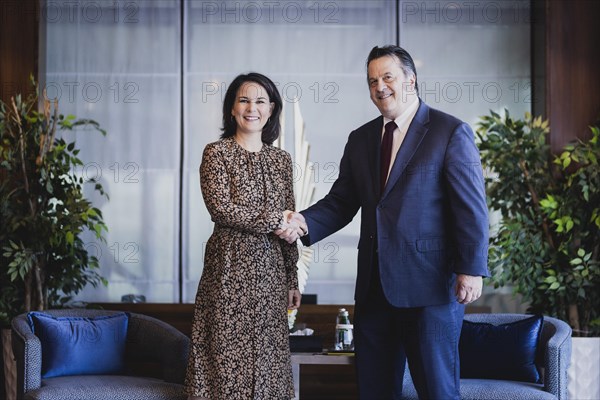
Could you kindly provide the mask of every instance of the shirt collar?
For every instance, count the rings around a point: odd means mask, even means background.
[[[409,125],[417,111],[420,104],[419,98],[416,98],[404,111],[403,113],[394,120],[401,131],[407,130]],[[392,120],[384,117],[383,126],[385,127],[386,124]]]

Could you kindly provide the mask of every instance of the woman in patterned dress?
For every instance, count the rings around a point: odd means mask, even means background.
[[[220,141],[206,145],[200,169],[201,189],[206,206],[215,225],[206,247],[204,268],[197,292],[191,338],[191,347],[185,386],[190,399],[229,400],[271,400],[290,399],[294,396],[291,367],[287,319],[287,309],[297,308],[300,303],[297,276],[298,251],[295,243],[288,243],[275,235],[274,231],[285,228],[303,235],[303,228],[288,220],[288,213],[282,210],[294,210],[292,163],[289,153],[272,146],[280,131],[279,117],[282,109],[282,100],[274,83],[263,74],[251,73],[236,77],[226,92],[223,107],[223,133]]]

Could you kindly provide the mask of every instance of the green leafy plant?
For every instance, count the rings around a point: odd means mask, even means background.
[[[4,325],[14,316],[21,312],[62,306],[88,284],[96,285],[107,282],[97,273],[98,259],[89,255],[80,236],[86,230],[92,231],[98,240],[104,241],[103,232],[107,230],[100,210],[94,207],[84,196],[84,185],[91,184],[101,195],[106,196],[101,185],[93,180],[86,182],[74,172],[75,167],[83,165],[74,142],[68,143],[62,138],[57,136],[57,131],[96,131],[106,134],[96,121],[60,115],[57,101],[51,102],[44,95],[38,112],[39,94],[36,86],[35,93],[22,100],[20,95],[12,98],[10,104],[0,103],[0,323]]]
[[[565,147],[561,155],[553,155],[547,143],[548,122],[526,113],[524,119],[512,119],[506,109],[503,116],[495,113],[480,118],[477,134],[483,164],[489,173],[486,179],[488,206],[500,213],[500,220],[491,237],[490,264],[494,286],[512,285],[515,293],[521,294],[524,301],[529,302],[530,311],[557,317],[569,322],[576,336],[597,336],[600,332],[600,184],[600,129],[591,126],[592,137],[586,141],[579,140]]]

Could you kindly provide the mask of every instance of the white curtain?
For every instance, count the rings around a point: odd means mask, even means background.
[[[531,73],[531,10],[529,0],[481,0],[470,2],[427,0],[418,2],[401,0],[399,4],[400,44],[411,52],[418,70],[421,98],[432,106],[454,115],[467,122],[475,129],[479,116],[488,115],[491,109],[501,114],[506,107],[515,118],[522,118],[525,112],[531,112],[532,100]],[[489,306],[493,312],[525,313],[525,308],[512,294],[512,287],[496,289],[485,285],[483,297],[476,303],[480,306]],[[491,226],[497,222],[499,215],[491,214]]]
[[[356,1],[291,1],[270,2],[210,1],[185,2],[185,109],[185,145],[183,243],[183,300],[192,303],[202,270],[204,246],[213,228],[200,194],[198,170],[204,145],[219,138],[222,114],[222,100],[229,82],[238,74],[253,71],[265,74],[278,84],[284,101],[286,150],[293,152],[293,102],[298,100],[304,121],[306,138],[310,144],[310,160],[315,163],[316,201],[327,193],[338,172],[338,165],[347,137],[351,130],[376,116],[377,111],[370,101],[366,81],[365,61],[371,47],[395,42],[395,1],[386,0]],[[335,303],[352,302],[356,269],[356,248],[358,241],[359,223],[358,216],[349,227],[313,246],[315,250],[305,293],[317,293],[319,303]],[[297,169],[298,174],[307,173]]]
[[[80,171],[86,179],[97,178],[110,196],[109,201],[94,195],[94,203],[102,211],[109,230],[106,243],[100,243],[91,236],[86,236],[89,251],[100,256],[101,274],[111,283],[106,287],[87,287],[79,298],[90,301],[121,301],[121,296],[129,294],[144,295],[150,302],[179,302],[179,227],[181,118],[180,5],[179,0],[111,1],[47,1],[42,3],[42,19],[46,33],[46,73],[44,85],[50,98],[58,98],[61,113],[97,120],[108,133],[106,137],[88,132],[78,132],[72,136],[81,150],[80,157],[86,165]]]
[[[452,114],[475,126],[477,119],[491,110],[499,111],[507,107],[514,116],[523,116],[525,111],[531,111],[531,56],[530,35],[531,23],[530,4],[529,0],[482,0],[467,2],[428,0],[419,2],[402,0],[399,4],[400,44],[411,52],[418,70],[421,98],[432,106]]]
[[[89,249],[101,258],[101,274],[110,282],[107,288],[87,288],[78,299],[92,301],[118,301],[126,294],[144,295],[149,302],[193,302],[203,265],[204,248],[213,226],[200,194],[198,170],[204,146],[220,136],[222,99],[229,83],[237,74],[258,71],[277,82],[285,104],[285,148],[293,154],[293,102],[299,102],[315,173],[315,201],[326,195],[338,173],[338,165],[349,132],[379,114],[369,98],[364,61],[373,46],[397,42],[408,50],[416,61],[422,97],[430,104],[473,124],[479,116],[507,106],[515,116],[531,109],[529,0],[460,2],[452,1],[339,0],[219,1],[189,0],[78,0],[41,0],[43,29],[46,33],[44,85],[50,98],[59,97],[61,113],[96,119],[108,132],[107,137],[86,133],[74,134],[86,166],[80,171],[85,178],[98,177],[110,196],[110,201],[94,196],[95,203],[103,212],[109,228],[106,245],[89,237]],[[348,227],[315,245],[306,293],[317,293],[319,303],[349,303],[353,301],[359,222],[358,215]]]

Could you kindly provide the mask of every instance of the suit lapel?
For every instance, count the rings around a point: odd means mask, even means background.
[[[421,102],[417,111],[410,125],[403,142],[397,154],[386,185],[382,198],[384,198],[394,186],[402,174],[424,138],[428,131],[429,113],[429,108],[425,103]]]

